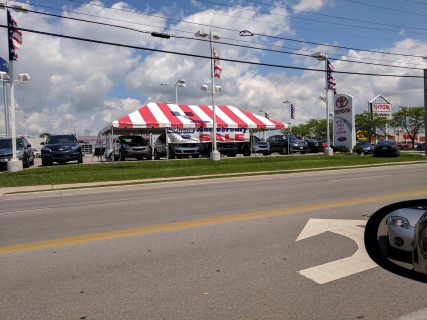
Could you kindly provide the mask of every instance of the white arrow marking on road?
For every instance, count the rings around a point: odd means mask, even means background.
[[[377,266],[370,258],[367,253],[364,246],[364,229],[358,226],[366,225],[366,220],[351,220],[329,219],[310,219],[296,240],[297,241],[321,234],[328,231],[342,235],[351,239],[356,242],[358,249],[352,256],[321,265],[299,271],[300,274],[320,284],[324,284],[357,273],[373,268]]]

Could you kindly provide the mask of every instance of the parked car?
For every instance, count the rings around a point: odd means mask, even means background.
[[[418,272],[423,272],[421,273],[427,274],[427,210],[417,223],[415,227],[414,242],[413,260],[414,270]]]
[[[387,226],[387,247],[389,252],[393,252],[393,250],[400,250],[408,252],[413,252],[413,243],[414,239],[415,227],[417,223],[424,214],[427,213],[427,210],[420,208],[402,208],[390,213],[387,218],[386,222]]]
[[[113,145],[113,153],[114,161],[123,161],[127,158],[135,158],[139,160],[145,159],[150,160],[152,159],[152,149],[149,143],[142,136],[136,135],[122,135],[117,137]]]
[[[373,154],[374,150],[374,145],[369,142],[370,141],[364,140],[358,140],[355,144],[363,148],[364,155],[365,154]]]
[[[71,134],[66,134],[62,135],[51,135],[47,138],[46,142],[42,142],[43,147],[41,149],[41,157],[43,166],[47,166],[51,165],[55,162],[60,163],[65,163],[71,161],[76,161],[79,163],[83,163],[83,155],[81,147],[75,135]]]
[[[307,142],[298,138],[294,135],[290,134],[288,143],[288,135],[278,135],[270,136],[267,140],[270,144],[271,152],[277,152],[283,154],[287,154],[289,149],[289,153],[301,152],[303,154],[309,152],[309,147]]]
[[[400,153],[398,145],[396,141],[382,140],[384,141],[379,141],[374,147],[373,157],[374,156],[393,156],[397,157],[400,156]]]
[[[426,144],[425,142],[423,143],[418,143],[416,146],[416,150],[421,151],[425,151],[426,149]]]
[[[320,141],[313,139],[307,139],[309,138],[304,139],[308,144],[310,152],[311,153],[318,153],[324,151],[323,148],[322,144]]]
[[[255,153],[261,153],[266,156],[271,154],[271,150],[270,143],[261,139],[260,138],[256,136],[252,136],[253,141],[252,148],[252,152]]]
[[[23,162],[23,168],[27,168],[34,164],[35,155],[32,148],[30,143],[23,137],[17,137],[16,140],[16,154],[17,158]],[[0,138],[0,166],[7,166],[7,162],[12,158],[13,149],[12,151],[12,138]]]
[[[188,157],[199,158],[201,151],[199,142],[191,141],[191,137],[187,137],[177,134],[169,133],[168,135],[169,159]],[[153,148],[153,155],[155,159],[159,159],[167,154],[166,134],[161,134],[154,143]]]
[[[399,149],[404,150],[411,149],[412,147],[412,141],[402,141],[398,143]]]

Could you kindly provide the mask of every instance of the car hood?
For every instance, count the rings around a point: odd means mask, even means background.
[[[68,147],[76,147],[79,145],[75,143],[62,143],[60,144],[45,144],[44,147],[65,147],[63,146]]]
[[[414,227],[419,220],[423,214],[427,212],[426,210],[409,208],[402,208],[404,209],[399,209],[391,213],[390,212],[390,216],[398,216],[406,218],[409,222],[412,227]]]

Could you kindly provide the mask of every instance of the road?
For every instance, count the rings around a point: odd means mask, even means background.
[[[427,164],[416,165],[223,179],[176,182],[130,187],[68,191],[60,196],[40,193],[0,198],[0,282],[1,292],[0,313],[3,319],[380,319],[414,318],[413,311],[422,319],[426,318],[425,285],[388,273],[367,259],[361,242],[366,215],[391,202],[427,197]]]

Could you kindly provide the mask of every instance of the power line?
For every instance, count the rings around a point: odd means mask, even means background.
[[[157,52],[176,55],[190,57],[207,59],[211,60],[211,56],[198,55],[194,54],[180,52],[149,48],[145,47],[121,44],[110,42],[90,39],[72,36],[70,36],[46,32],[23,28],[20,27],[20,30],[32,33],[63,38],[74,40],[99,44],[108,45],[133,49],[146,51]],[[308,71],[325,72],[325,69],[307,68],[265,63],[239,60],[235,59],[221,58],[222,61],[261,66],[278,68],[298,70]],[[342,71],[335,70],[334,73],[354,75],[369,76],[387,77],[400,78],[424,78],[424,76],[406,75],[381,74],[373,73],[365,73]],[[9,27],[6,25],[0,25],[0,27],[5,28]],[[206,40],[200,40],[201,41],[208,41]]]
[[[346,1],[362,5],[372,7],[396,12],[403,13],[407,14],[420,16],[427,17],[427,15],[417,13],[413,12],[410,12],[398,9],[384,7],[371,4],[364,3],[359,1],[351,0],[346,0]]]
[[[255,34],[255,35],[268,38],[283,40],[285,40],[293,42],[309,44],[319,46],[319,45],[329,47],[341,49],[350,50],[363,51],[373,53],[377,53],[396,56],[412,57],[417,58],[423,58],[423,56],[412,55],[408,54],[394,53],[383,51],[370,50],[366,49],[341,46],[320,43],[294,39],[290,38],[274,36],[263,34]],[[206,24],[201,23],[197,23],[178,19],[155,15],[150,15],[142,13],[138,13],[138,14],[147,16],[152,17],[156,17],[174,21],[186,23],[204,27],[213,27]],[[92,3],[88,3],[78,0],[70,0],[68,1],[86,4],[93,6],[96,6],[111,10],[119,11],[128,12],[135,14],[135,12],[129,10],[114,8],[108,8],[102,5]],[[240,30],[216,26],[215,27],[216,29],[230,31],[235,32],[239,32]],[[107,18],[103,18],[106,19],[111,20],[113,19]],[[126,22],[133,23],[128,21]]]
[[[144,33],[152,33],[152,32],[118,25],[113,25],[105,23],[93,21],[90,21],[82,19],[70,17],[65,17],[49,13],[43,13],[31,10],[29,12],[50,16],[77,21],[85,22],[100,25],[114,27],[132,31]],[[282,53],[294,55],[310,57],[310,54],[297,53],[293,52],[278,50],[257,47],[244,45],[240,45],[222,42],[217,42],[225,45],[252,49],[265,51],[269,52]],[[345,60],[339,59],[342,61],[352,63],[381,66],[406,69],[423,70],[420,68],[416,68],[401,66],[397,66],[371,63],[363,61]],[[165,36],[169,37],[186,39],[195,40],[200,40],[192,38],[180,36],[173,36],[165,34]],[[223,38],[227,40],[234,41],[234,39],[228,38]],[[159,38],[160,33],[157,33]],[[89,15],[95,17],[97,16]],[[118,20],[123,21],[124,20]]]

